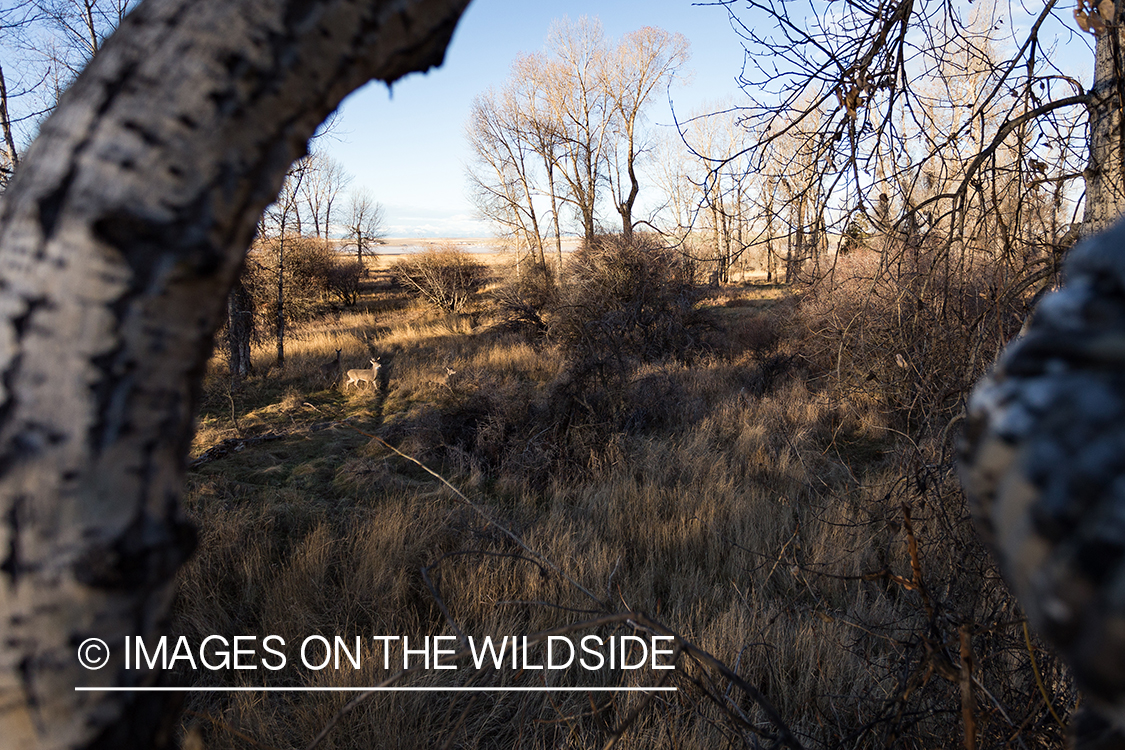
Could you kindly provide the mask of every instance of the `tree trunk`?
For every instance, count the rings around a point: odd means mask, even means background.
[[[557,264],[556,279],[561,282],[563,271],[563,256],[560,225],[560,221],[558,211],[558,199],[556,194],[553,164],[549,159],[545,159],[545,166],[547,171],[549,191],[551,202],[552,218],[556,244],[557,256]]]
[[[276,196],[290,162],[304,153],[311,133],[348,93],[374,78],[389,81],[439,63],[466,0],[149,0],[129,16],[67,93],[26,155],[0,206],[0,588],[0,735],[5,746],[22,748],[153,747],[168,743],[176,693],[76,692],[76,687],[143,686],[160,682],[160,673],[124,669],[123,638],[157,634],[165,618],[175,572],[193,547],[194,534],[180,516],[178,505],[199,387],[214,330],[262,209]],[[106,641],[110,662],[97,672],[80,668],[76,646],[92,636]]]
[[[245,378],[249,376],[251,368],[250,341],[253,325],[252,298],[239,277],[235,282],[228,297],[228,324],[229,370],[232,390],[237,390]]]
[[[280,368],[284,367],[285,361],[284,343],[285,327],[284,299],[285,223],[281,224],[281,233],[278,239],[278,258],[276,304],[275,332],[276,346],[276,365]]]
[[[0,130],[2,134],[9,163],[8,167],[13,173],[19,162],[19,157],[13,137],[9,112],[7,88],[2,68],[0,68]]]
[[[797,208],[797,222],[795,238],[795,246],[793,261],[793,280],[796,281],[802,270],[806,255],[805,215],[806,203],[806,196],[802,193],[798,199]]]
[[[786,254],[785,267],[784,282],[787,286],[793,282],[793,270],[794,256],[792,244],[792,230],[790,229],[786,234]]]
[[[633,231],[632,211],[639,192],[639,182],[636,175],[634,163],[636,159],[633,140],[633,128],[630,126],[628,134],[627,172],[630,180],[630,191],[618,204],[618,211],[622,220],[622,230],[623,236],[627,241],[632,239]]]
[[[1119,74],[1125,67],[1121,48],[1122,34],[1120,26],[1115,24],[1098,36],[1096,44],[1094,82],[1091,90],[1089,137],[1090,150],[1088,167],[1084,170],[1086,185],[1086,200],[1081,237],[1087,237],[1099,233],[1110,226],[1125,210],[1125,153],[1121,111],[1125,84]]]

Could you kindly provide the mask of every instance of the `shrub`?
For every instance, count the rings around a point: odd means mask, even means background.
[[[485,281],[487,270],[485,266],[477,261],[468,253],[451,246],[444,246],[438,249],[427,251],[395,264],[391,270],[394,279],[408,290],[410,294],[431,304],[448,313],[459,312]]]
[[[363,274],[364,268],[362,264],[355,260],[343,261],[337,260],[329,267],[326,282],[326,286],[329,293],[345,305],[353,305],[357,303],[360,289],[360,280]]]
[[[628,360],[655,361],[668,357],[682,358],[704,345],[704,334],[714,326],[710,319],[694,307],[697,297],[692,280],[678,253],[646,235],[634,235],[632,239],[612,235],[599,237],[575,253],[551,330],[576,364],[603,367],[612,362],[619,369],[626,368]]]
[[[857,397],[881,404],[901,420],[897,427],[914,429],[934,419],[942,427],[962,406],[969,388],[986,370],[1003,344],[1017,333],[1028,311],[1030,293],[1004,290],[995,265],[977,260],[975,266],[966,259],[951,264],[943,254],[926,249],[904,253],[892,263],[873,251],[859,250],[837,259],[833,272],[807,290],[800,303],[799,318],[805,330],[801,346],[805,360],[824,373],[830,373],[841,397]]]
[[[511,273],[492,293],[492,298],[503,319],[501,325],[505,328],[534,338],[545,335],[548,331],[547,317],[558,301],[558,289],[549,268],[537,263],[531,263],[529,268],[517,277],[515,273]]]
[[[299,322],[311,319],[323,311],[328,288],[328,278],[334,263],[331,250],[320,239],[292,236],[285,239],[283,280],[284,290],[284,316],[289,323]],[[242,282],[253,297],[258,330],[270,332],[277,313],[277,284],[279,241],[277,237],[259,241],[248,256]]]

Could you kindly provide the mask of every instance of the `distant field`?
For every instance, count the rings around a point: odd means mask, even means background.
[[[506,253],[507,251],[502,241],[491,237],[482,238],[385,238],[375,249],[376,254],[382,256],[414,253],[444,246],[452,246],[471,253]],[[577,248],[581,240],[577,237],[563,239],[563,251],[567,253],[572,252]],[[344,251],[345,240],[332,240],[339,250]],[[548,240],[547,252],[555,252],[554,240]]]

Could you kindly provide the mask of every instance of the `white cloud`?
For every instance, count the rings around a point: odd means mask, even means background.
[[[463,211],[395,204],[387,204],[385,208],[386,212],[386,236],[398,238],[455,237],[489,237],[493,234],[491,225]]]

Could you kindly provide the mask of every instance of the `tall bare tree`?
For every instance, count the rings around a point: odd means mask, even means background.
[[[138,4],[140,0],[33,0],[32,4],[47,27],[58,34],[62,42],[61,48],[68,51],[68,55],[55,60],[76,75],[90,58],[99,50],[105,40],[117,27],[129,11]]]
[[[556,123],[563,142],[559,170],[567,187],[566,196],[577,212],[585,241],[591,244],[597,231],[597,209],[600,189],[605,179],[604,169],[609,147],[613,109],[606,90],[606,57],[608,49],[600,21],[583,16],[575,22],[565,18],[553,23],[547,42],[548,51],[553,63],[550,68],[549,103],[552,119]]]
[[[141,0],[22,0],[0,6],[0,58],[4,59],[5,65],[0,74],[0,190],[19,164],[21,147],[29,141],[42,117],[54,107],[62,90],[69,84],[125,16]]]
[[[521,106],[524,136],[528,139],[530,146],[540,159],[544,173],[543,188],[550,201],[551,222],[555,239],[557,264],[560,275],[563,267],[560,209],[565,202],[559,191],[560,185],[558,164],[562,154],[565,141],[562,128],[552,119],[549,98],[549,85],[552,78],[550,64],[541,53],[517,57],[512,67],[513,84],[517,89],[515,95]]]
[[[329,238],[333,209],[341,192],[347,187],[352,178],[347,174],[342,165],[323,152],[314,151],[307,160],[300,190],[301,202],[300,210],[307,210],[308,217],[312,222],[315,236],[325,240]]]
[[[1093,85],[1089,91],[1089,141],[1088,162],[1083,172],[1086,188],[1086,196],[1082,235],[1089,236],[1108,228],[1125,210],[1125,121],[1122,116],[1122,108],[1125,104],[1125,52],[1122,48],[1125,5],[1115,2],[1096,4],[1091,0],[1077,2],[1075,18],[1096,33]],[[1111,10],[1112,18],[1100,18],[1103,10]]]
[[[4,372],[0,428],[0,735],[7,746],[26,748],[151,748],[170,741],[177,696],[158,692],[84,692],[80,689],[160,685],[162,674],[125,668],[124,638],[156,634],[167,614],[172,578],[194,541],[177,508],[201,375],[216,325],[259,216],[320,122],[351,92],[374,78],[389,81],[440,62],[466,0],[309,0],[148,0],[127,18],[70,89],[27,153],[0,206],[0,371]],[[79,666],[76,646],[96,636],[108,646],[108,663],[94,672]]]
[[[1015,25],[1009,12],[995,4],[979,3],[971,7],[925,2],[900,4],[891,10],[854,0],[833,4],[817,2],[801,13],[789,0],[773,3],[748,0],[745,13],[733,2],[724,2],[748,49],[742,84],[753,103],[742,110],[749,148],[761,165],[779,141],[798,136],[817,160],[817,179],[800,195],[811,201],[809,225],[838,233],[857,209],[872,214],[881,194],[903,210],[896,220],[901,231],[943,236],[949,253],[966,252],[961,237],[988,236],[985,217],[997,214],[980,208],[992,185],[1014,175],[1026,188],[1045,179],[1067,183],[1081,177],[1080,159],[1069,138],[1091,98],[1049,58],[1054,36],[1074,32],[1073,19],[1059,15],[1057,0],[1049,0],[1036,16],[1017,26],[1028,31],[1001,44],[995,43],[1001,30]],[[759,13],[779,21],[774,31],[750,18]],[[1088,192],[1087,206],[1103,200]],[[1077,191],[1064,189],[1061,194],[1065,201]],[[1012,161],[1005,163],[1008,148],[1014,148]]]
[[[345,236],[349,244],[355,248],[357,261],[362,269],[364,262],[364,253],[370,251],[378,240],[385,236],[385,211],[382,204],[374,201],[366,188],[352,191],[349,203],[345,228]]]
[[[610,174],[614,187],[615,208],[621,217],[623,235],[630,238],[634,228],[633,211],[640,188],[637,172],[637,161],[648,146],[640,131],[645,113],[655,94],[670,83],[690,57],[689,44],[684,35],[649,26],[626,35],[608,57],[604,83],[613,112],[616,137],[613,142],[613,169]]]
[[[7,86],[2,67],[0,67],[0,134],[3,138],[4,151],[0,155],[0,189],[4,186],[15,170],[19,163],[19,154],[14,138],[8,100]]]
[[[534,201],[542,189],[536,184],[537,162],[527,118],[515,84],[510,82],[500,92],[489,91],[474,99],[468,127],[469,144],[474,156],[474,163],[469,170],[472,198],[480,213],[500,227],[517,241],[517,254],[521,244],[536,255],[536,259],[546,267],[539,213]]]
[[[511,234],[517,234],[545,267],[543,240],[546,211],[536,204],[537,199],[551,202],[549,210],[561,268],[561,208],[569,206],[587,243],[592,241],[600,225],[599,214],[609,196],[628,235],[636,224],[633,215],[642,182],[637,166],[651,143],[644,127],[647,110],[658,92],[675,78],[688,58],[688,43],[683,36],[647,26],[614,43],[606,38],[599,21],[584,17],[575,22],[565,18],[552,25],[545,52],[520,56],[513,64],[511,75],[502,89],[479,97],[467,128],[476,161],[470,172],[481,213]]]
[[[275,319],[276,363],[279,368],[285,365],[285,353],[284,346],[286,327],[285,302],[287,262],[286,252],[290,245],[301,237],[300,206],[303,185],[310,171],[311,157],[306,157],[297,161],[290,169],[275,202],[267,209],[262,227],[268,229],[260,235],[259,239],[270,245],[275,262],[276,280],[276,310]]]

